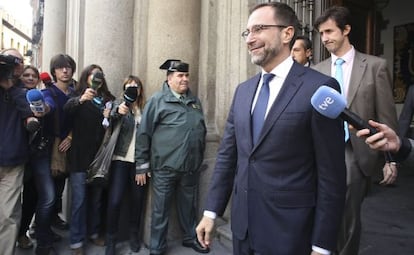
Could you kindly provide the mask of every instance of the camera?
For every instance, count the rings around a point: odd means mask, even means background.
[[[13,78],[13,73],[15,66],[16,66],[22,63],[22,61],[20,58],[10,55],[0,54],[0,80],[10,79]]]

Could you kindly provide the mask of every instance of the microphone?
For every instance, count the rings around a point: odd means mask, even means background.
[[[125,105],[129,107],[132,103],[136,101],[138,94],[137,88],[139,87],[133,86],[129,86],[131,87],[127,87],[124,92],[124,99]]]
[[[97,90],[101,87],[104,79],[104,74],[102,72],[98,71],[92,75],[91,82],[91,88],[96,91]]]
[[[313,95],[311,99],[311,103],[314,109],[318,111],[321,114],[329,118],[334,119],[339,117],[343,120],[346,121],[358,130],[365,129],[369,129],[370,133],[366,136],[370,136],[376,134],[378,131],[357,115],[346,108],[346,100],[344,96],[334,89],[328,86],[322,85]],[[385,151],[384,154],[386,162],[393,164],[395,164],[395,160],[389,151]]]
[[[50,76],[47,72],[41,72],[39,76],[42,81],[45,85],[46,86],[50,86],[52,84],[52,80]]]
[[[311,103],[314,109],[326,117],[333,119],[340,117],[342,120],[346,121],[358,130],[365,129],[369,129],[370,132],[368,136],[370,136],[378,132],[377,130],[369,125],[368,122],[363,120],[356,114],[352,112],[346,108],[346,100],[344,96],[334,89],[325,85],[318,88],[311,98]]]
[[[30,89],[32,90],[28,90],[26,94],[26,98],[28,102],[30,105],[31,110],[37,113],[43,113],[45,112],[45,108],[44,99],[43,95],[41,91],[36,89]]]

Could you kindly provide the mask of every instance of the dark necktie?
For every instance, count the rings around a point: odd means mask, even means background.
[[[338,58],[335,62],[336,69],[335,73],[335,77],[340,85],[342,95],[346,98],[344,87],[343,74],[342,64],[345,62],[342,58]],[[345,138],[344,136],[345,142],[349,139],[349,134],[348,125],[346,121],[344,122],[344,126]]]
[[[260,133],[264,123],[269,97],[269,83],[273,78],[275,75],[271,73],[267,73],[269,74],[264,74],[262,79],[263,83],[257,99],[255,107],[252,114],[252,131],[253,145],[254,143],[255,145],[258,140]]]

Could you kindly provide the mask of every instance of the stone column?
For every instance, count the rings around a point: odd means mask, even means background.
[[[180,59],[190,64],[190,87],[193,93],[198,94],[198,75],[200,43],[200,17],[201,1],[187,0],[176,0],[172,1],[158,0],[152,0],[150,1],[139,1],[136,7],[136,16],[139,21],[135,22],[136,26],[135,31],[135,54],[139,59],[134,59],[134,65],[139,74],[143,77],[144,85],[148,99],[155,92],[160,90],[162,82],[166,80],[166,71],[158,68],[167,59]],[[178,223],[175,207],[175,201],[173,201],[169,226],[168,241],[181,240],[182,232]],[[151,212],[151,191],[150,191],[145,215],[144,236],[144,240],[147,244],[150,234]],[[141,17],[147,17],[146,21]]]
[[[42,53],[42,60],[41,71],[45,71],[49,72],[50,66],[50,59],[55,55],[61,53],[65,53],[66,47],[66,0],[53,0],[49,1],[45,1],[44,14],[43,38]]]
[[[166,72],[159,70],[159,66],[167,59],[172,58],[180,59],[190,64],[190,86],[193,92],[197,94],[198,68],[200,29],[200,11],[201,1],[187,0],[176,0],[172,1],[158,0],[150,0],[148,4],[148,15],[147,50],[146,61],[142,61],[142,65],[147,65],[147,95],[150,95],[161,88],[161,84],[166,78]]]
[[[115,96],[119,96],[122,90],[122,83],[125,77],[131,74],[133,43],[133,20],[134,0],[115,1],[111,0],[89,0],[85,2],[85,7],[83,35],[83,66],[87,66],[91,64],[98,64],[103,68],[108,85],[110,90]]]

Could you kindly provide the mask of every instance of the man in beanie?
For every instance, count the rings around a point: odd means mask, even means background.
[[[170,206],[175,193],[177,204],[177,212],[180,224],[183,230],[183,246],[192,248],[198,253],[208,253],[209,249],[203,247],[198,243],[195,230],[196,224],[196,202],[199,180],[199,171],[205,148],[205,142],[206,128],[200,100],[189,90],[189,65],[179,60],[168,59],[159,68],[167,71],[167,79],[163,84],[162,90],[154,94],[146,104],[136,138],[136,151],[135,156],[137,164],[136,169],[138,183],[146,182],[146,176],[152,176],[152,196],[150,254],[165,254],[167,247],[168,220],[170,213]]]

